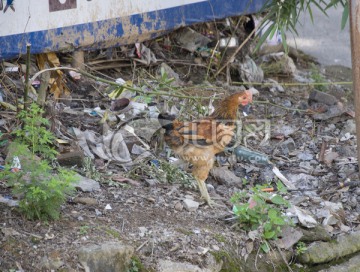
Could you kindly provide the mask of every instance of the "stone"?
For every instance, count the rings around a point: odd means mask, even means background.
[[[295,245],[301,238],[303,235],[303,233],[299,230],[289,226],[286,226],[282,229],[281,234],[281,238],[280,238],[274,242],[281,248],[284,249],[288,249]]]
[[[73,152],[63,153],[58,155],[57,158],[58,163],[62,166],[75,166],[82,167],[84,158],[84,154],[83,151],[71,151]]]
[[[329,241],[331,240],[331,236],[327,230],[322,225],[318,225],[311,229],[300,228],[303,234],[301,241],[305,242],[324,241]]]
[[[315,156],[311,153],[306,151],[304,152],[302,152],[297,155],[297,157],[299,160],[306,161],[311,161],[314,157]]]
[[[182,211],[184,207],[181,202],[176,202],[175,206],[174,204],[174,209],[177,211]]]
[[[184,204],[184,208],[189,211],[192,212],[197,210],[199,206],[199,203],[190,199],[185,199],[183,200]]]
[[[336,203],[328,201],[325,201],[321,204],[326,208],[330,210],[330,211],[335,213],[339,211],[343,210],[343,206],[342,203]]]
[[[320,270],[319,272],[341,272],[358,271],[360,266],[360,254],[356,255],[344,262],[340,264],[335,265],[324,270]]]
[[[131,261],[131,258],[134,252],[134,248],[133,247],[120,242],[108,242],[100,245],[87,245],[81,248],[78,253],[79,260],[85,269],[86,272],[96,272],[100,271],[115,272],[126,272]]]
[[[284,141],[279,144],[279,147],[283,155],[287,156],[290,153],[294,151],[296,147],[295,144],[294,140],[292,138],[288,138],[288,139]]]
[[[222,266],[222,262],[217,263],[213,256],[212,258],[206,258],[205,263],[206,263],[204,268],[200,268],[199,266],[194,265],[187,262],[174,262],[170,260],[159,260],[158,262],[156,271],[161,272],[218,272],[221,270]]]
[[[347,235],[338,236],[336,241],[324,242],[317,242],[310,245],[306,251],[297,258],[301,263],[312,264],[318,264],[327,262],[331,261],[335,259],[340,259],[343,257],[348,256],[360,250],[360,232],[353,232]]]
[[[97,205],[98,203],[96,199],[95,198],[87,197],[75,197],[73,200],[73,202],[82,204],[87,205]]]
[[[329,225],[336,225],[338,221],[334,215],[331,214],[325,218],[322,223],[324,226]]]
[[[180,46],[186,49],[191,52],[195,52],[198,48],[204,47],[212,41],[207,37],[195,31],[190,28],[184,28],[176,34],[175,39]]]
[[[240,186],[242,185],[242,181],[240,177],[238,177],[231,171],[226,167],[214,167],[211,171],[212,176],[221,184],[223,184],[231,186],[236,185]]]
[[[308,99],[310,106],[312,102],[319,103],[323,103],[330,106],[335,105],[338,101],[338,99],[332,95],[331,95],[327,93],[316,90],[313,90],[310,94]]]
[[[44,256],[40,262],[40,268],[41,266],[44,270],[51,271],[49,270],[53,271],[57,270],[63,266],[64,264],[64,262],[59,258],[49,258],[45,256]]]
[[[100,183],[94,180],[80,175],[76,175],[76,176],[78,179],[77,183],[75,185],[76,188],[79,189],[84,192],[92,192],[100,189]]]
[[[350,119],[346,121],[340,133],[340,138],[346,136],[344,135],[348,133],[351,134],[356,134],[356,126],[355,121],[354,119]]]

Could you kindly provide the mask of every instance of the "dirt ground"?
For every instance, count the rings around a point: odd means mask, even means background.
[[[233,193],[267,181],[268,167],[244,162],[224,164],[240,178],[246,177],[248,184],[227,184],[210,177],[207,182],[215,188],[209,192],[216,201],[224,206],[211,208],[203,203],[196,188],[184,186],[181,182],[165,183],[160,182],[150,183],[146,180],[152,177],[147,172],[137,178],[135,182],[102,182],[100,190],[88,193],[77,191],[75,197],[84,197],[96,200],[96,204],[90,205],[80,203],[72,198],[62,207],[60,220],[45,222],[27,220],[13,208],[0,203],[0,267],[0,271],[84,271],[77,256],[79,248],[108,241],[122,241],[131,245],[136,249],[135,253],[147,269],[155,271],[157,260],[162,259],[169,259],[173,261],[185,261],[204,267],[209,251],[234,250],[241,252],[245,250],[248,239],[246,232],[233,226],[235,221],[225,220],[231,216],[232,205],[229,200]],[[350,157],[356,157],[355,138],[340,141],[346,122],[352,119],[352,95],[349,86],[330,86],[327,91],[342,102],[346,109],[343,113],[326,120],[314,120],[313,112],[305,110],[321,107],[321,105],[309,105],[308,98],[314,87],[306,84],[302,86],[285,86],[283,92],[271,91],[269,87],[256,87],[259,93],[255,98],[250,115],[246,119],[249,124],[255,120],[269,120],[271,124],[271,137],[265,145],[259,146],[262,138],[248,137],[247,146],[268,156],[290,180],[303,175],[303,179],[296,179],[298,188],[313,190],[288,192],[288,199],[302,198],[304,207],[315,211],[319,202],[314,200],[320,198],[334,202],[341,202],[344,206],[344,216],[341,222],[352,230],[357,229],[360,223],[359,189],[337,190],[338,182],[358,178],[356,163],[343,161]],[[98,101],[102,98],[95,88],[91,88],[93,81],[86,85],[80,81],[72,86],[74,100],[69,105],[74,109],[93,108],[97,106],[110,108],[109,100]],[[101,118],[79,115],[75,117],[58,109],[54,114],[64,128],[74,126],[81,130],[90,129],[101,132],[102,128],[98,123]],[[172,64],[172,68],[179,73],[181,80],[188,82],[189,86],[195,82],[202,82],[206,70],[197,66],[187,67]],[[330,67],[322,73],[330,81],[351,81],[351,75],[348,69]],[[120,166],[102,161],[98,170],[100,174],[127,177],[129,171]],[[324,141],[328,142],[326,147],[338,153],[337,159],[319,163],[319,155]],[[192,198],[202,204],[196,211],[190,212],[183,208],[182,201],[186,198]],[[125,79],[132,79],[132,70],[120,71],[111,70],[112,76],[117,78],[119,74]],[[310,78],[310,66],[304,68],[302,63],[296,63],[303,78]],[[282,143],[290,137],[294,143],[294,149],[289,152],[283,151]],[[10,188],[0,181],[0,195],[11,196]],[[296,82],[292,77],[271,76],[279,82]],[[343,232],[337,224],[333,229],[332,235]],[[232,92],[223,83],[219,92]],[[164,160],[159,154],[151,150],[155,159]],[[2,152],[0,156],[5,160],[6,154]],[[150,72],[154,72],[156,68],[149,68]],[[309,153],[310,159],[304,158]],[[270,180],[275,178],[270,173]],[[109,204],[111,209],[106,208]]]

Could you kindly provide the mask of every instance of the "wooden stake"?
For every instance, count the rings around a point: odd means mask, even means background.
[[[26,68],[25,81],[24,98],[24,110],[26,110],[28,105],[28,97],[29,85],[29,81],[30,65],[31,65],[30,61],[31,53],[30,55],[31,44],[29,43],[27,43],[26,48]]]
[[[360,40],[360,1],[356,0],[349,0],[350,22],[351,46],[352,65],[353,77],[354,103],[355,109],[356,132],[357,138],[357,142],[358,164],[360,161],[360,101],[360,46],[359,48]]]

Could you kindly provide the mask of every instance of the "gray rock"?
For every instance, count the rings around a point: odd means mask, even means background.
[[[345,145],[343,146],[339,146],[339,148],[337,150],[340,156],[345,157],[357,157],[357,150],[355,145]]]
[[[334,105],[330,106],[328,110],[324,113],[320,113],[314,114],[311,116],[316,120],[326,120],[342,115],[346,110],[341,102],[339,102]]]
[[[345,262],[331,267],[325,270],[321,270],[318,272],[351,272],[351,271],[355,272],[359,270],[360,264],[360,255],[356,255]]]
[[[275,176],[274,171],[273,173],[272,168],[268,167],[264,167],[261,172],[260,175],[260,179],[262,180],[270,183],[274,178]]]
[[[186,49],[191,52],[195,52],[198,48],[206,46],[211,40],[207,37],[195,31],[190,28],[185,28],[180,31],[179,31],[175,37],[175,39],[180,46]]]
[[[282,104],[285,108],[286,107],[290,108],[292,105],[291,101],[289,100],[283,100]]]
[[[354,232],[347,235],[339,236],[336,241],[324,242],[315,243],[308,247],[307,251],[299,256],[298,259],[301,263],[312,264],[318,264],[327,262],[344,257],[359,251],[360,249],[360,232]]]
[[[97,205],[98,203],[96,199],[95,198],[87,197],[76,197],[72,200],[76,203],[78,203],[86,205]]]
[[[283,87],[276,81],[272,79],[271,80],[270,78],[265,80],[265,83],[272,83],[272,86],[269,87],[269,91],[273,93],[276,92],[283,92],[285,91]]]
[[[289,138],[285,141],[280,143],[279,146],[280,149],[283,155],[287,156],[290,153],[295,150],[296,147],[295,144],[294,140],[291,138]]]
[[[292,134],[296,131],[298,130],[296,129],[298,128],[287,125],[281,124],[279,124],[274,126],[273,131],[276,133],[280,133],[284,135],[286,137],[290,136]]]
[[[289,226],[287,226],[283,228],[281,234],[281,238],[276,241],[276,243],[280,248],[287,249],[291,248],[294,245],[300,240],[303,235],[303,233],[299,230]]]
[[[232,186],[235,185],[240,185],[240,187],[242,183],[241,178],[238,177],[231,171],[226,167],[216,167],[211,170],[212,177],[213,176],[219,183]]]
[[[51,271],[57,270],[63,266],[64,264],[64,262],[59,258],[49,258],[46,256],[44,256],[41,261],[40,263],[40,267],[45,270],[53,270]]]
[[[126,272],[132,256],[134,252],[134,248],[128,245],[118,242],[110,242],[99,245],[87,245],[81,248],[78,253],[80,263],[82,264],[86,272],[97,272],[101,271],[112,272]]]
[[[324,241],[329,241],[331,240],[331,236],[322,225],[318,225],[311,229],[307,229],[303,228],[301,230],[303,234],[301,241],[305,242]]]
[[[351,119],[347,120],[343,127],[343,129],[342,129],[340,134],[339,137],[343,137],[346,133],[352,134],[356,134],[356,126],[355,121],[354,119]]]
[[[205,268],[201,268],[198,266],[191,264],[187,262],[174,262],[170,260],[159,260],[157,266],[157,271],[160,272],[218,272],[221,270],[222,266],[222,262],[217,263],[213,257],[212,256],[213,261],[210,261],[210,264],[207,259],[206,262],[206,266]]]
[[[80,175],[76,175],[78,179],[78,181],[75,186],[78,190],[79,189],[84,192],[92,192],[100,189],[100,183],[94,180]]]
[[[297,158],[303,161],[311,161],[314,157],[315,156],[311,153],[304,151],[306,152],[302,152],[297,155]]]
[[[197,210],[199,206],[199,203],[190,199],[185,199],[183,200],[184,204],[184,208],[189,211],[192,212]]]
[[[328,216],[324,219],[322,223],[324,226],[329,225],[336,225],[338,223],[338,219],[335,218],[337,217],[333,216],[335,215],[329,214],[329,216]]]
[[[312,102],[318,103],[323,103],[330,106],[335,105],[338,101],[338,99],[332,95],[331,95],[327,93],[315,90],[314,90],[310,93],[309,98],[309,104],[313,103]]]

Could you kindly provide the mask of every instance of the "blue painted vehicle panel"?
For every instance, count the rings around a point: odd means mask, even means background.
[[[34,0],[22,1],[0,0],[0,60],[14,58],[26,52],[26,44],[31,43],[31,53],[67,51],[79,49],[94,49],[105,48],[145,41],[180,27],[227,17],[259,12],[266,0],[174,0],[170,1],[158,0],[153,1],[133,0],[105,0],[101,1],[81,0]]]

